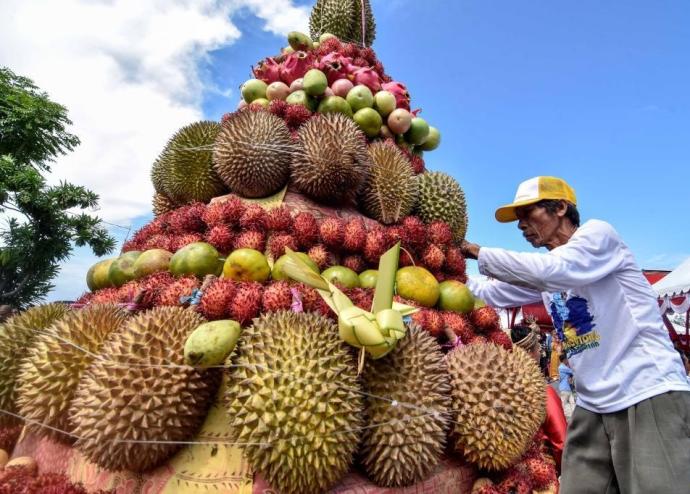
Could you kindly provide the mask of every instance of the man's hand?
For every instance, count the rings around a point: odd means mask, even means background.
[[[463,255],[467,258],[476,260],[478,258],[479,252],[481,248],[478,244],[471,243],[464,239],[461,243],[460,248]]]

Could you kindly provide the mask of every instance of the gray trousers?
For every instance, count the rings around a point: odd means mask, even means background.
[[[690,494],[690,392],[668,392],[643,401],[624,410],[607,414],[597,414],[577,406],[569,424],[562,465],[560,494]]]

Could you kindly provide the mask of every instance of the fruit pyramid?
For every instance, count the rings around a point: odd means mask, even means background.
[[[411,97],[405,85],[389,76],[371,46],[376,29],[368,0],[318,0],[312,13],[309,34],[289,33],[289,46],[257,63],[242,90],[242,101],[218,122],[193,122],[173,134],[152,166],[154,219],[124,243],[120,257],[99,261],[85,275],[89,290],[71,307],[82,315],[56,313],[26,359],[9,366],[0,383],[9,410],[24,410],[33,417],[32,431],[48,423],[56,427],[40,435],[63,439],[104,469],[146,471],[166,463],[184,442],[193,441],[209,409],[225,408],[230,413],[227,425],[252,467],[281,492],[325,492],[350,470],[359,469],[381,487],[398,487],[422,482],[440,468],[445,453],[506,476],[496,480],[544,487],[553,479],[545,455],[527,454],[538,420],[521,425],[519,442],[501,441],[477,455],[475,421],[490,430],[510,430],[516,417],[474,403],[474,389],[485,390],[495,403],[522,399],[520,411],[534,418],[543,416],[543,382],[524,378],[507,396],[491,367],[511,361],[512,346],[494,309],[475,299],[466,287],[466,264],[459,246],[468,226],[464,192],[456,180],[445,173],[426,170],[425,156],[440,145],[440,133],[411,109]],[[13,319],[0,330],[0,361],[14,361],[16,349],[2,334],[17,334],[20,319]],[[350,331],[345,313],[362,317],[382,334]],[[381,289],[396,286],[388,306],[381,306]],[[458,346],[471,364],[471,376],[463,374]],[[536,365],[520,357],[520,368],[537,374]],[[131,313],[120,321],[110,304],[115,304]],[[35,339],[25,328],[22,345],[30,347]],[[393,266],[382,261],[391,251],[397,254]],[[61,399],[40,396],[58,389]],[[482,360],[481,355],[496,355],[497,362]],[[60,343],[73,346],[58,352]]]

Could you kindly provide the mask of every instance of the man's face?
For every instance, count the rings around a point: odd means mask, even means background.
[[[555,237],[560,224],[560,219],[558,215],[549,212],[542,206],[534,204],[523,206],[516,209],[516,215],[518,219],[518,227],[527,241],[535,248],[543,247],[550,243]]]

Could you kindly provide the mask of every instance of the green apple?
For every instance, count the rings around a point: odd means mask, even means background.
[[[371,108],[374,102],[374,98],[370,89],[364,85],[356,85],[347,94],[346,100],[354,112],[356,112],[363,108]]]
[[[427,138],[419,147],[420,150],[424,151],[428,151],[435,150],[439,146],[441,138],[440,133],[438,129],[430,126],[429,129],[429,133]]]
[[[261,80],[255,79],[250,79],[244,83],[241,87],[241,93],[244,101],[251,103],[255,100],[261,98],[266,98],[267,84]]]
[[[311,69],[303,76],[303,88],[306,93],[311,96],[318,96],[322,95],[328,86],[328,82],[325,74],[320,69]]]
[[[358,274],[353,270],[344,266],[332,266],[322,272],[322,277],[335,285],[347,288],[356,288],[360,286],[360,280]]]
[[[310,37],[303,33],[294,31],[288,33],[287,38],[289,45],[296,51],[304,51],[309,50],[313,48],[313,43]]]
[[[383,90],[378,92],[374,96],[374,108],[380,113],[382,117],[388,116],[392,111],[396,109],[396,101],[395,97],[391,92]]]
[[[419,145],[423,143],[427,138],[429,134],[429,126],[427,122],[420,117],[415,117],[411,119],[411,124],[409,130],[405,134],[405,140],[410,143],[415,145]]]
[[[223,268],[223,277],[237,281],[250,281],[263,282],[267,280],[270,274],[270,268],[264,254],[254,249],[244,248],[233,251],[226,259]]]
[[[378,278],[378,271],[373,269],[369,269],[359,274],[360,284],[361,288],[375,288]]]
[[[341,113],[346,115],[351,118],[354,116],[352,110],[347,102],[344,98],[337,96],[328,96],[321,101],[318,107],[317,111],[320,113]]]
[[[363,108],[354,113],[353,119],[369,138],[377,136],[380,132],[382,124],[382,119],[379,113],[372,108]]]

